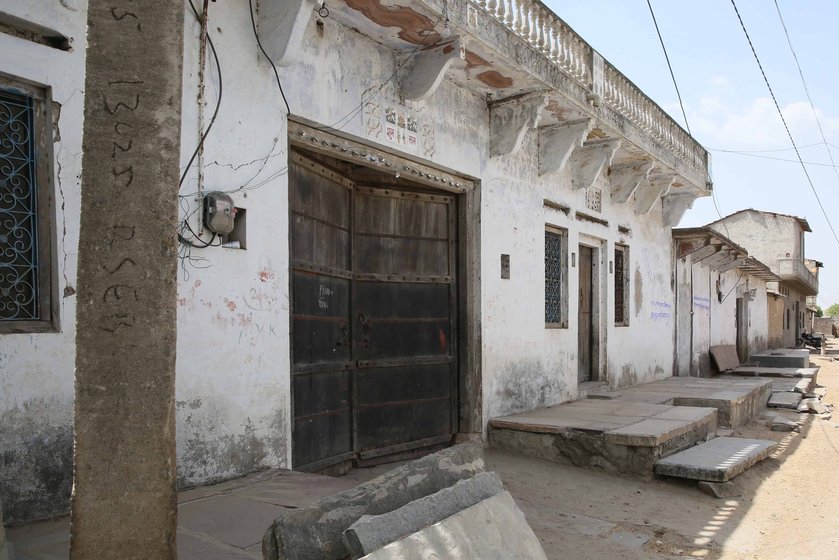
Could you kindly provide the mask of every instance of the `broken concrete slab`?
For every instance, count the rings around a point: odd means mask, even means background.
[[[796,409],[799,405],[802,399],[802,394],[795,392],[778,392],[772,394],[767,404],[767,407],[772,408],[779,408]]]
[[[776,449],[778,444],[774,441],[727,437],[720,437],[657,461],[655,465],[655,472],[660,475],[715,482],[726,482],[767,457]]]
[[[356,487],[322,499],[305,508],[289,511],[275,520],[263,537],[263,557],[267,560],[340,560],[348,555],[343,539],[343,532],[363,515],[377,515],[391,511],[450,486],[461,480],[470,478],[484,470],[483,449],[480,442],[469,442],[454,446],[426,456],[401,466]]]
[[[771,431],[787,432],[800,431],[800,427],[798,423],[781,417],[776,417],[771,424]]]
[[[364,515],[344,532],[345,543],[353,558],[361,557],[445,519],[486,499],[499,494],[503,491],[502,482],[496,473],[480,473],[469,479],[459,481],[452,486],[409,503],[393,511],[379,515]]]
[[[828,412],[828,408],[823,404],[819,398],[805,398],[807,399],[802,399],[797,409],[801,412],[806,412],[818,414],[822,414]]]
[[[733,498],[742,495],[742,491],[738,484],[731,481],[725,482],[719,482],[699,481],[698,488],[704,493],[716,498]]]
[[[523,514],[507,491],[472,506],[446,519],[364,556],[363,560],[426,560],[430,558],[444,558],[452,560],[546,560],[546,556],[537,537],[527,523]]]

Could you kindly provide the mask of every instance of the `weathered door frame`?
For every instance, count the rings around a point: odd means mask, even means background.
[[[414,183],[456,195],[457,201],[457,288],[458,318],[457,325],[459,341],[456,359],[458,366],[458,422],[453,428],[458,434],[479,434],[483,431],[481,348],[480,282],[480,184],[478,180],[395,154],[359,141],[347,135],[326,132],[323,127],[299,120],[288,120],[289,158],[292,148],[299,148],[390,174],[393,185],[404,184],[403,176]],[[289,258],[289,278],[291,279],[291,263]],[[293,395],[289,400],[289,409],[293,400]],[[292,223],[289,227],[289,244]],[[289,323],[293,319],[289,311]]]
[[[591,280],[592,286],[592,344],[591,355],[592,369],[591,382],[603,383],[608,381],[605,365],[606,359],[606,336],[607,330],[603,320],[607,316],[606,296],[608,289],[606,276],[603,272],[606,270],[607,246],[606,240],[581,233],[578,238],[578,252],[581,245],[592,249],[592,276]],[[577,278],[579,283],[579,269],[577,270]],[[578,253],[577,263],[579,267],[579,255]]]

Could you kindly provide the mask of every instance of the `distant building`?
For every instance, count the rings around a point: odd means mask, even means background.
[[[676,334],[675,375],[704,377],[714,373],[709,354],[710,346],[723,345],[735,346],[741,362],[746,362],[750,354],[765,350],[768,344],[768,324],[767,283],[777,283],[780,279],[767,265],[750,256],[747,250],[709,226],[673,229],[674,255]]]
[[[745,208],[708,225],[745,248],[750,255],[767,264],[771,271],[780,277],[780,281],[767,283],[768,300],[769,348],[794,346],[806,324],[807,298],[818,294],[818,277],[805,265],[805,233],[812,231],[806,219],[789,215]]]

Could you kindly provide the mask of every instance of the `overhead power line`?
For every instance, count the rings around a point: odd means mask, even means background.
[[[688,133],[692,135],[689,125],[679,88],[675,77],[667,51],[655,16],[653,8],[651,4],[651,0],[647,0],[647,4],[662,48],[668,67],[678,99]]]
[[[797,159],[801,166],[810,187],[829,227],[838,246],[839,244],[839,238],[822,203],[797,146],[769,81],[741,16],[736,4],[735,0],[731,0],[732,5],[751,50],[756,61],[774,104],[795,152]]]
[[[777,0],[774,0],[775,7],[785,34],[787,42],[795,62],[806,95],[815,119],[823,142],[826,149],[835,173],[839,180],[839,170],[836,169],[836,165],[833,158],[832,152],[825,136],[822,125],[819,118],[811,96],[797,55],[792,44],[790,36],[784,20]]]

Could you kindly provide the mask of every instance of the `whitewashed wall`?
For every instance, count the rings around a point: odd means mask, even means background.
[[[72,476],[72,432],[74,375],[75,293],[80,195],[79,179],[81,167],[86,16],[85,0],[63,2],[0,0],[0,11],[58,32],[71,39],[71,51],[65,52],[0,32],[0,74],[47,89],[51,97],[54,123],[53,174],[55,221],[54,231],[57,254],[54,270],[58,278],[56,298],[60,300],[60,331],[53,333],[0,335],[0,488],[6,522],[50,515],[54,509],[68,508]]]
[[[215,248],[194,251],[178,274],[177,445],[179,477],[183,485],[201,484],[267,467],[289,467],[291,455],[288,243],[287,124],[284,107],[268,62],[257,51],[245,2],[210,3],[209,31],[220,56],[224,94],[220,113],[204,147],[204,190],[231,190],[237,205],[247,210],[247,250]],[[568,172],[538,178],[535,132],[528,133],[521,151],[509,157],[488,159],[488,112],[485,99],[445,80],[430,100],[410,105],[433,130],[433,143],[424,146],[417,158],[480,179],[480,252],[483,400],[484,425],[493,416],[568,400],[577,397],[577,268],[569,268],[569,329],[544,329],[544,224],[568,228],[570,253],[584,238],[600,244],[600,353],[597,359],[610,386],[621,387],[673,375],[673,304],[669,228],[662,227],[659,202],[648,216],[635,216],[633,204],[611,206],[605,177],[600,177],[606,226],[577,220],[542,205],[545,197],[585,212],[584,192],[571,192]],[[0,419],[0,487],[9,503],[20,504],[20,518],[42,517],[66,509],[71,469],[75,300],[69,289],[61,310],[62,333],[0,337]],[[56,145],[57,217],[60,291],[75,284],[84,71],[85,6],[81,1],[74,10],[43,1],[31,6],[0,0],[1,9],[64,28],[74,39],[74,51],[64,53],[0,34],[0,63],[2,72],[51,86],[54,99],[61,104],[61,139]],[[397,62],[393,53],[332,20],[311,19],[298,63],[279,70],[293,115],[323,126],[340,123],[341,132],[371,143],[359,103],[373,91],[377,100],[396,99],[392,78]],[[187,10],[181,163],[185,166],[198,141],[198,24]],[[630,245],[630,326],[613,326],[613,274],[608,272],[615,241]],[[209,58],[204,123],[212,114],[220,80]],[[186,215],[196,208],[197,174],[193,167],[181,191]],[[500,280],[499,262],[501,253],[511,254],[512,279]],[[630,228],[630,235],[618,234],[618,225]]]

